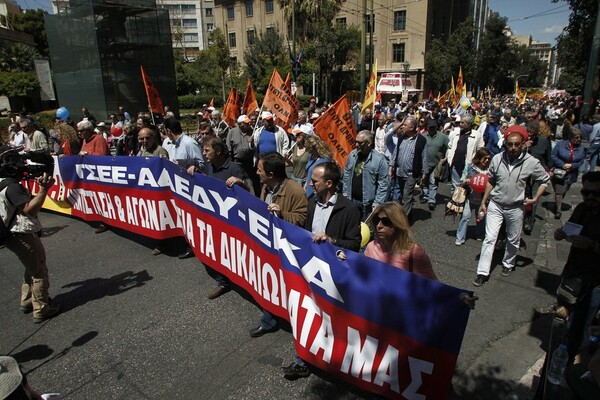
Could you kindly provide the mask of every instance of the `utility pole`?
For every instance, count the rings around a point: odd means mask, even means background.
[[[366,70],[365,72],[366,64],[366,47],[367,9],[367,0],[362,0],[362,11],[363,19],[361,39],[361,49],[360,62],[361,66],[360,75],[360,82],[361,92],[360,101],[364,100],[365,92],[365,80]]]
[[[296,52],[295,33],[295,8],[296,0],[292,0],[292,10],[291,21],[292,27],[291,25],[292,31],[291,33],[292,37],[292,51],[293,57],[296,57]]]
[[[369,25],[369,69],[368,78],[369,80],[373,70],[373,65],[374,51],[373,46],[374,24],[374,0],[370,0]]]
[[[600,18],[597,13],[600,12],[600,0],[598,0],[598,4],[596,18],[596,22],[588,66],[584,89],[584,98],[580,118],[589,114],[590,104],[592,98],[594,81],[596,73],[598,57],[600,50]]]

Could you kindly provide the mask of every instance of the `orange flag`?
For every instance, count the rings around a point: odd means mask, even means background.
[[[255,111],[259,107],[256,98],[250,79],[248,81],[242,108],[242,112],[246,115],[249,115]]]
[[[334,153],[335,160],[342,168],[345,166],[346,160],[353,147],[357,133],[346,94],[339,99],[320,116],[314,123],[315,130],[319,137],[323,140],[330,146]]]
[[[233,126],[237,123],[237,119],[239,116],[239,110],[236,102],[237,96],[237,92],[235,88],[231,88],[228,98],[225,104],[223,109],[222,118],[229,126]]]
[[[365,93],[362,107],[361,112],[363,115],[365,111],[368,108],[372,110],[374,108],[374,104],[376,97],[377,75],[377,59],[375,61]]]
[[[141,73],[146,93],[148,101],[148,106],[152,111],[157,113],[162,114],[164,110],[162,100],[161,100],[155,87],[150,79],[147,75],[142,65],[140,65]]]
[[[464,82],[463,81],[463,77],[462,66],[460,66],[459,69],[459,73],[456,84],[456,89],[457,87],[459,91],[462,91],[463,86]]]
[[[298,101],[289,88],[285,83],[276,69],[274,69],[263,101],[263,107],[270,109],[282,125],[282,127],[290,127],[297,121],[298,107]]]
[[[214,107],[214,98],[211,98],[210,103],[209,101],[209,106],[212,107]]]

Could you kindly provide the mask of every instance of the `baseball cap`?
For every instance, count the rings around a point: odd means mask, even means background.
[[[264,119],[271,119],[273,118],[273,114],[272,113],[267,111],[263,111],[261,115],[261,118]]]
[[[247,123],[251,122],[247,115],[241,115],[241,116],[237,118],[237,123],[243,123],[241,122]]]
[[[309,119],[311,120],[315,120],[319,118],[321,116],[317,113],[313,113],[311,114]]]
[[[292,132],[292,133],[296,134],[303,133],[306,135],[314,135],[314,131],[309,125],[305,124],[303,124],[298,127],[293,129]]]

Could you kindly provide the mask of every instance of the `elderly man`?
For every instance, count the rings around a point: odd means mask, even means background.
[[[146,127],[141,129],[138,133],[138,140],[141,146],[140,149],[139,156],[143,156],[148,157],[155,156],[164,157],[168,158],[168,152],[157,142],[158,133],[155,129]]]
[[[488,280],[490,272],[494,247],[503,222],[506,222],[506,247],[502,263],[502,276],[510,276],[515,268],[515,263],[520,241],[525,207],[536,203],[544,192],[550,179],[540,162],[534,157],[524,151],[524,145],[528,138],[527,130],[519,125],[515,125],[505,130],[505,144],[506,150],[493,157],[489,169],[489,178],[480,207],[479,212],[486,214],[486,232],[477,269],[477,275],[473,282],[473,286],[480,286]],[[540,183],[539,188],[532,198],[527,197],[525,189],[526,181],[530,178]]]
[[[289,149],[289,139],[287,134],[284,129],[276,125],[273,114],[265,110],[261,115],[263,126],[255,131],[254,134],[253,144],[256,146],[258,155],[274,151],[277,152],[285,157]]]
[[[389,169],[388,173],[391,180],[391,196],[394,201],[400,201],[407,216],[410,216],[412,209],[414,189],[417,183],[423,181],[428,172],[427,145],[427,141],[425,137],[417,134],[417,121],[414,117],[410,116],[405,118],[401,126],[403,134],[398,137],[398,142],[389,161]]]
[[[214,110],[211,114],[211,123],[214,131],[217,136],[223,140],[226,140],[228,133],[230,128],[226,122],[222,120],[222,115],[220,111]]]
[[[467,164],[471,163],[475,154],[484,144],[483,137],[481,133],[476,130],[472,129],[473,123],[473,115],[467,114],[460,119],[458,129],[454,129],[449,135],[448,149],[446,155],[446,159],[450,166],[452,185],[452,192],[460,183],[463,171]]]
[[[369,108],[365,109],[365,110],[358,128],[359,131],[367,130],[369,131],[373,131],[376,129],[377,125],[376,121],[374,120],[372,110]]]
[[[343,174],[343,194],[357,206],[361,212],[361,220],[365,221],[375,207],[385,202],[387,196],[389,180],[387,173],[387,162],[383,154],[373,150],[374,134],[370,131],[365,130],[358,133],[355,142],[355,148],[348,157]]]
[[[425,135],[427,142],[427,147],[428,171],[422,186],[422,203],[428,203],[429,210],[434,210],[436,205],[437,200],[438,178],[435,177],[434,171],[438,165],[443,165],[446,161],[445,156],[449,141],[448,136],[438,131],[438,124],[436,119],[430,119],[427,124],[427,134]]]
[[[100,156],[111,155],[106,141],[101,135],[95,133],[95,129],[93,123],[84,119],[77,124],[77,130],[81,135],[83,140],[81,150],[79,155],[89,155]]]
[[[36,129],[34,125],[32,120],[28,118],[21,118],[19,124],[22,131],[26,133],[29,137],[30,141],[30,146],[29,150],[34,151],[40,151],[38,150],[48,151],[48,141],[44,133]]]
[[[227,135],[226,144],[231,158],[248,176],[252,182],[253,189],[253,193],[256,194],[260,192],[260,185],[254,164],[255,149],[253,146],[253,139],[251,121],[249,117],[245,115],[241,115],[237,120],[237,126],[230,129]]]

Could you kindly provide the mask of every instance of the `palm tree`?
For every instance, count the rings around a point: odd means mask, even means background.
[[[331,27],[334,17],[340,11],[342,0],[278,0],[279,4],[283,11],[286,20],[291,21],[292,9],[295,13],[296,35],[298,41],[306,43],[308,40],[313,39],[318,35],[319,30],[323,29],[323,24],[327,27]]]
[[[38,52],[34,47],[23,44],[15,44],[11,45],[0,46],[0,71],[7,72],[25,72],[32,71],[34,67],[34,60],[42,58]]]

